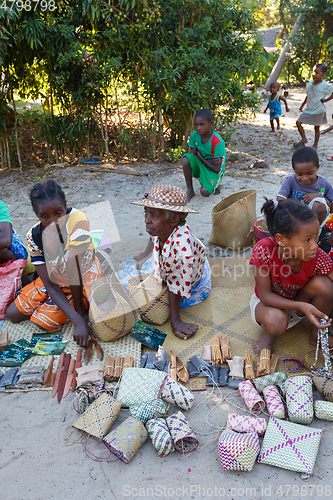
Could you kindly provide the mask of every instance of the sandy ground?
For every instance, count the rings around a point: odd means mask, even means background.
[[[237,411],[233,404],[245,408],[240,398],[233,393],[224,403],[215,390],[215,394],[197,391],[195,404],[189,418],[201,444],[200,451],[184,457],[177,453],[160,460],[148,440],[128,466],[118,462],[100,464],[87,458],[81,445],[65,446],[65,428],[78,417],[72,406],[73,395],[69,395],[60,405],[45,392],[0,394],[0,468],[1,500],[90,499],[135,498],[139,496],[151,498],[199,498],[203,497],[236,499],[243,498],[318,498],[331,497],[333,458],[331,442],[333,427],[331,423],[314,419],[313,426],[325,429],[321,442],[313,477],[307,482],[300,480],[300,474],[269,466],[256,464],[251,473],[223,472],[217,454],[217,431],[225,424],[228,411]],[[139,162],[125,165],[145,174],[140,177],[127,175],[90,172],[88,167],[51,168],[47,175],[63,186],[69,204],[79,209],[90,206],[109,200],[116,225],[112,237],[114,241],[128,242],[124,256],[132,256],[146,240],[142,208],[129,205],[130,200],[140,199],[154,183],[169,183],[184,187],[181,164]],[[288,101],[291,111],[281,118],[282,132],[275,134],[270,133],[269,115],[260,113],[254,118],[241,120],[237,125],[233,139],[228,147],[230,153],[240,152],[239,161],[228,162],[221,192],[222,196],[246,189],[257,189],[257,217],[265,196],[275,196],[284,177],[291,173],[292,143],[300,139],[295,124],[300,104],[304,98],[304,92],[290,89]],[[26,173],[0,171],[0,196],[9,206],[15,228],[23,236],[36,220],[28,196],[31,185],[41,173],[30,171]],[[194,233],[207,245],[210,233],[212,207],[220,200],[220,196],[199,197],[199,183],[195,181],[196,196],[190,204],[201,213],[189,216],[188,221]],[[328,177],[333,183],[332,163],[325,159],[333,153],[333,132],[321,137],[318,151],[321,163],[320,174]],[[88,448],[98,456],[107,456],[106,449],[91,438]],[[114,225],[109,211],[100,222],[100,227],[107,229]],[[270,169],[254,169],[249,167],[257,160],[264,160]],[[312,128],[306,126],[310,145],[314,135]],[[327,106],[330,124],[333,107],[332,100]],[[129,414],[123,409],[118,421],[124,420]],[[222,389],[223,396],[229,392]]]

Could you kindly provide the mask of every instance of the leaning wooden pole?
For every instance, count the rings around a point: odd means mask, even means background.
[[[277,81],[286,62],[287,58],[287,54],[290,50],[290,44],[288,39],[281,53],[264,87],[269,90],[271,83]],[[297,31],[300,25],[301,19],[301,15],[299,15],[292,29],[288,38],[292,37]]]

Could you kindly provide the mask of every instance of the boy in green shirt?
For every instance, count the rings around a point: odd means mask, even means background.
[[[203,108],[196,113],[194,120],[196,130],[190,136],[189,141],[190,153],[184,155],[182,162],[184,175],[187,187],[187,202],[195,195],[192,180],[193,177],[198,178],[201,186],[200,191],[202,196],[207,197],[213,193],[218,194],[220,191],[220,184],[225,171],[225,143],[218,133],[213,130],[214,122],[213,116],[211,110]]]

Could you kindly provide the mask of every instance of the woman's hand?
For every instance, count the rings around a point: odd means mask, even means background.
[[[73,338],[77,343],[80,347],[86,347],[88,339],[90,332],[90,328],[87,321],[83,317],[82,320],[75,323],[75,329],[73,334]]]
[[[301,311],[309,320],[316,328],[320,329],[331,324],[332,320],[332,318],[330,318],[325,314],[320,311],[313,305],[309,303],[303,302],[295,302],[296,305],[297,303],[297,309]],[[325,319],[327,323],[328,324],[324,326],[320,323],[319,319]]]

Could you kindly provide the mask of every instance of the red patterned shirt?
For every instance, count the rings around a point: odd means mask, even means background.
[[[283,261],[279,253],[278,246],[274,238],[270,237],[260,240],[255,246],[252,251],[250,263],[262,269],[270,271],[270,275],[272,284],[272,292],[288,299],[294,299],[299,289],[303,288],[310,278],[316,275],[329,275],[333,269],[333,261],[322,249],[317,248],[316,257],[308,261],[303,261],[300,273],[293,273],[289,267]],[[258,298],[259,297],[256,285],[255,292]]]
[[[195,238],[188,226],[177,226],[164,244],[161,253],[159,247],[159,238],[156,236],[152,238],[154,245],[153,256],[154,254],[154,276],[159,281],[163,281],[167,284],[169,291],[185,298],[189,298],[191,294],[191,287],[201,279],[206,256],[205,253],[205,248],[199,239]]]

